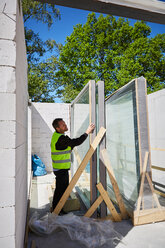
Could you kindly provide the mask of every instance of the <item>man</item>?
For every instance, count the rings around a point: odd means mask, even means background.
[[[68,170],[70,169],[71,163],[71,152],[74,147],[82,144],[90,133],[94,130],[95,126],[94,124],[90,124],[85,133],[83,134],[78,138],[72,139],[64,134],[68,129],[67,125],[66,124],[63,120],[62,118],[58,118],[53,121],[52,126],[54,127],[55,131],[52,136],[51,143],[51,155],[52,161],[53,171],[56,177],[56,188],[54,193],[52,206],[52,210],[54,210],[59,201],[69,184],[69,177]]]

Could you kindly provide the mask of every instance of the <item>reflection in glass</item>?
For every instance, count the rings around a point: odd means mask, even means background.
[[[139,154],[138,147],[137,124],[137,117],[135,91],[135,86],[133,81],[126,86],[122,88],[115,93],[106,100],[106,146],[111,164],[119,187],[120,192],[124,199],[127,209],[133,209],[138,196],[139,178],[140,175],[139,170]],[[111,182],[107,173],[107,189],[110,196],[115,202],[115,198],[116,199],[113,192]]]
[[[72,106],[73,111],[72,128],[72,138],[76,138],[80,136],[85,132],[88,127],[90,122],[89,117],[89,87],[86,88],[86,89],[74,103]],[[85,170],[82,174],[78,181],[77,186],[76,188],[86,206],[89,208],[90,206],[90,163],[88,163]],[[74,173],[75,173],[79,166],[80,161],[82,161],[90,147],[89,140],[89,135],[86,140],[81,145],[74,148],[74,165],[73,163]]]

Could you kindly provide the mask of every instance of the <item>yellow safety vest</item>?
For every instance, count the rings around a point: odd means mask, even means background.
[[[56,144],[58,140],[62,134],[55,132],[54,132],[52,136],[51,143],[51,151],[52,165],[54,169],[69,169],[71,165],[71,147],[69,146],[64,150],[56,150]]]

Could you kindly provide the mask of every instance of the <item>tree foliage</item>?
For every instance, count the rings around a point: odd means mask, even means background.
[[[54,102],[55,95],[54,94],[55,89],[59,87],[55,80],[55,73],[57,69],[58,65],[58,62],[56,57],[52,56],[50,58],[43,62],[42,62],[35,64],[29,64],[28,84],[29,90],[29,96],[31,96],[31,100],[37,102]]]
[[[36,21],[47,25],[48,29],[52,26],[55,19],[60,19],[60,13],[58,9],[52,4],[44,3],[40,3],[36,1],[30,0],[22,0],[23,13],[25,26],[25,37],[27,54],[28,66],[28,83],[29,95],[32,101],[47,102],[53,102],[54,98],[52,94],[56,88],[55,77],[54,73],[57,66],[57,59],[53,56],[45,61],[43,59],[44,55],[48,52],[55,53],[55,49],[58,49],[58,44],[56,44],[55,40],[47,39],[49,40],[44,41],[40,38],[39,33],[35,33],[33,30],[28,28],[27,22],[31,19],[35,19]]]
[[[159,34],[153,38],[150,38],[151,28],[142,21],[137,21],[132,27],[127,19],[121,18],[117,19],[112,16],[106,16],[100,15],[97,19],[94,13],[88,15],[87,21],[84,25],[78,24],[74,27],[72,34],[67,38],[66,43],[63,47],[60,53],[59,64],[59,70],[56,75],[64,88],[58,91],[65,102],[71,102],[79,92],[90,79],[99,80],[103,80],[105,83],[105,91],[107,95],[118,89],[125,84],[134,78],[141,76],[143,76],[147,79],[148,87],[148,92],[152,92],[163,88],[165,80],[165,34]]]

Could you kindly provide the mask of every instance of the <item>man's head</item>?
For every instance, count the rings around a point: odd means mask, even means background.
[[[66,124],[63,120],[62,118],[58,118],[54,119],[54,121],[52,123],[52,125],[57,132],[59,133],[63,133],[69,130],[68,129],[68,128]]]

